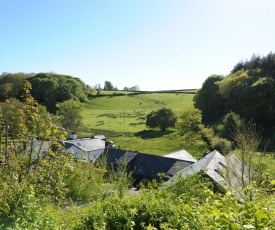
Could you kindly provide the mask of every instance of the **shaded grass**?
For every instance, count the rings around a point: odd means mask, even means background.
[[[13,222],[15,221],[11,218],[0,218],[0,228],[3,229],[7,229],[11,227]]]
[[[165,131],[159,130],[144,130],[139,132],[138,132],[134,134],[134,136],[139,137],[143,139],[159,138],[165,136],[163,135],[168,135],[174,132],[175,131],[169,130]]]

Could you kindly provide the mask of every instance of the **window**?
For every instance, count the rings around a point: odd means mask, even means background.
[[[225,168],[227,168],[227,167],[224,163],[220,162],[217,163],[219,164]]]
[[[221,177],[224,177],[223,173],[218,169],[213,170],[218,173]]]

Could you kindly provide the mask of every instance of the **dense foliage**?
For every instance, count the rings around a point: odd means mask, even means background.
[[[75,78],[70,76],[57,74],[47,73],[39,73],[33,77],[28,79],[32,85],[32,89],[31,93],[36,100],[40,103],[46,106],[48,110],[52,112],[56,110],[56,103],[66,101],[71,99],[76,100],[83,102],[87,100],[88,90],[88,86],[85,85],[79,78]]]
[[[58,109],[57,113],[61,124],[62,124],[63,128],[67,129],[70,131],[75,131],[81,126],[82,122],[82,117],[80,113],[83,107],[81,102],[72,99],[60,103],[56,103],[58,104],[56,105]]]
[[[89,90],[89,88],[84,82],[77,78],[71,76],[52,73],[26,74],[24,73],[7,73],[0,75],[0,101],[4,101],[9,98],[17,98],[18,100],[22,100],[24,80],[28,80],[32,86],[31,95],[41,104],[47,107],[47,110],[51,112],[55,112],[57,103],[72,99],[82,102],[86,101]]]
[[[30,74],[20,73],[13,73],[15,74],[9,73],[3,73],[0,77],[0,101],[5,101],[5,99],[14,98],[21,100],[21,96],[22,96],[24,92],[23,88],[24,82],[27,78],[34,76]]]
[[[156,111],[153,111],[146,116],[146,126],[150,127],[151,128],[158,128],[162,130],[162,131],[166,131],[166,129],[170,127],[174,127],[175,123],[177,118],[174,112],[170,109],[166,108],[163,108]]]
[[[223,195],[215,194],[210,190],[206,188],[200,188],[202,193],[200,197],[190,196],[184,193],[178,196],[174,193],[163,190],[146,190],[142,192],[140,196],[129,197],[125,197],[121,199],[115,196],[110,197],[100,202],[93,203],[90,208],[88,215],[77,229],[147,229],[161,229],[165,230],[172,229],[194,229],[198,230],[205,229],[270,229],[274,228],[274,207],[273,196],[261,196],[265,193],[258,192],[257,196],[254,201],[250,201],[245,198],[245,202],[240,202],[229,194]]]
[[[275,137],[273,134],[275,129],[275,54],[271,53],[264,57],[254,56],[248,61],[238,63],[231,72],[231,74],[225,77],[214,75],[211,76],[206,79],[202,87],[194,98],[194,103],[196,107],[202,111],[204,122],[213,122],[223,118],[228,113],[233,112],[238,115],[247,120],[253,120],[258,126],[263,128],[263,135],[271,139],[269,148],[274,149]]]
[[[211,75],[211,76],[207,78],[203,84],[201,89],[198,90],[194,98],[194,103],[195,107],[201,110],[203,115],[203,120],[204,122],[208,122],[215,121],[224,115],[224,101],[223,97],[219,92],[219,87],[218,83],[222,80],[223,80],[223,77],[219,75]]]

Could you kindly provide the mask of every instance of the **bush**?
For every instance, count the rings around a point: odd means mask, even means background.
[[[150,127],[151,128],[158,128],[162,130],[162,131],[166,131],[166,129],[170,127],[174,127],[176,122],[177,118],[175,114],[171,109],[163,108],[156,111],[153,111],[147,115],[146,120],[146,126]]]
[[[24,106],[15,113],[12,109],[8,111],[13,119],[9,121],[9,125],[13,127],[12,140],[7,145],[3,159],[3,164],[0,168],[1,187],[0,194],[0,217],[9,216],[20,216],[20,212],[24,213],[27,207],[33,203],[29,201],[31,196],[36,203],[42,204],[45,202],[53,202],[60,205],[66,193],[66,189],[64,185],[64,176],[66,172],[67,164],[69,158],[63,154],[64,149],[59,143],[60,139],[64,138],[64,131],[59,127],[53,123],[49,114],[43,114],[43,117],[39,112],[39,108],[36,103],[30,95],[30,85],[26,82],[24,88],[26,93]],[[41,148],[35,148],[35,137],[37,133],[41,134],[40,144],[42,145],[44,141],[49,140],[48,149],[42,152]],[[43,121],[44,126],[42,127],[36,124]],[[55,147],[53,151],[53,146]]]
[[[211,139],[211,148],[220,152],[224,154],[225,155],[229,153],[232,149],[232,142],[229,141],[229,140],[215,136]]]
[[[228,193],[225,195],[215,194],[210,190],[205,188],[201,189],[202,199],[200,203],[195,196],[188,194],[175,195],[172,191],[153,189],[143,190],[140,196],[126,196],[121,199],[116,196],[112,196],[101,202],[96,202],[91,205],[89,214],[82,221],[77,229],[138,229],[194,229],[198,230],[203,229],[245,229],[249,228],[262,229],[266,228],[271,229],[274,227],[275,219],[274,213],[275,205],[272,201],[275,196],[263,196],[263,190],[257,190],[257,195],[253,201],[249,201],[249,197],[244,197],[245,202],[241,202]]]
[[[69,191],[67,194],[67,199],[74,201],[82,201],[86,202],[97,199],[101,196],[103,188],[102,184],[105,182],[104,177],[106,173],[106,170],[100,168],[96,168],[91,162],[83,162],[71,162],[71,167],[68,168],[68,172],[65,178],[66,187]]]

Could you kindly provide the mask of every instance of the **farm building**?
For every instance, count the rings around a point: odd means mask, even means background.
[[[184,178],[188,176],[202,171],[214,182],[220,186],[226,191],[230,191],[236,196],[240,196],[239,189],[243,187],[242,180],[241,181],[242,175],[242,170],[244,173],[244,182],[247,182],[248,173],[248,168],[244,166],[237,156],[233,153],[228,155],[229,156],[224,156],[215,150],[210,153],[206,155],[201,159],[189,166],[180,171],[172,178],[167,182],[169,183],[177,180],[178,176],[180,176]]]
[[[198,161],[185,150],[183,149],[181,150],[167,154],[162,157],[165,157],[172,158],[180,160],[184,160],[192,162],[194,162]]]
[[[103,135],[92,136],[91,138],[87,137],[82,138],[78,138],[75,132],[72,132],[72,133],[69,138],[65,141],[63,141],[63,144],[65,148],[65,153],[69,153],[70,152],[74,154],[75,154],[75,159],[81,159],[85,161],[92,161],[94,164],[98,158],[103,152],[106,147],[114,148],[115,146],[112,141],[106,141],[106,137]]]
[[[105,148],[105,141],[98,139],[93,139],[89,138],[89,139],[84,138],[82,139],[64,141],[64,145],[66,150],[65,153],[67,153],[71,152],[75,154],[75,159],[82,159],[82,160],[95,162],[100,155],[101,155]]]
[[[145,183],[154,179],[158,180],[162,179],[167,181],[169,176],[170,177],[174,175],[180,170],[189,166],[194,163],[192,161],[175,159],[176,158],[165,157],[148,154],[129,151],[118,149],[107,149],[107,150],[103,157],[106,159],[107,167],[116,169],[119,165],[124,164],[128,172],[131,172],[136,184],[140,182],[144,182]],[[163,179],[161,175],[165,176]]]

